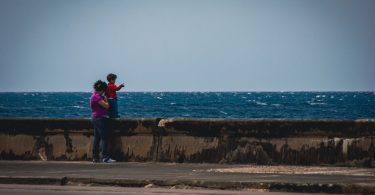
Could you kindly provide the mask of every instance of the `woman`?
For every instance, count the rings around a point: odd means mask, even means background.
[[[107,99],[104,94],[107,88],[107,84],[100,80],[99,80],[94,83],[94,91],[90,99],[90,106],[92,110],[92,121],[94,129],[93,157],[93,163],[99,162],[110,163],[117,162],[110,158],[108,150],[109,132],[108,123],[109,119],[108,112],[109,105]],[[98,148],[100,144],[101,155],[100,159]]]

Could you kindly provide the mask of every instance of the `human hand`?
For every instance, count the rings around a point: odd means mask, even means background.
[[[123,83],[120,85],[118,86],[121,87],[121,88],[125,86],[125,84]]]

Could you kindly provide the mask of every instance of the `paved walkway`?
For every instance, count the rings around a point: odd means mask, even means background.
[[[240,190],[247,189],[265,189],[271,191],[306,192],[354,193],[375,193],[375,169],[335,167],[271,166],[241,165],[201,164],[148,163],[121,163],[107,164],[86,162],[56,161],[47,162],[43,161],[0,161],[0,183],[5,184],[15,183],[18,184],[56,184],[69,185],[96,184],[112,186],[139,187],[164,187],[169,188],[185,186],[199,188],[222,189]]]
[[[30,185],[0,184],[0,194],[23,195],[25,194],[30,195],[125,195],[123,194],[130,195],[189,195],[260,195],[258,194],[267,195],[303,195],[306,193],[271,192],[260,190],[228,190],[206,189],[188,189],[182,189],[152,188],[135,188],[123,187],[101,186],[64,186],[42,185]],[[313,195],[319,195],[318,193]]]

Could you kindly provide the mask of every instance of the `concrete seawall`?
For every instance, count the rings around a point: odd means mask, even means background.
[[[375,163],[374,157],[375,153],[374,141],[375,133],[375,119],[345,120],[310,120],[288,119],[189,119],[179,118],[157,119],[118,119],[111,121],[111,128],[113,132],[111,149],[114,158],[121,161],[146,161],[207,163],[246,163],[269,164],[314,165],[336,165],[374,167]],[[0,159],[7,160],[34,160],[38,159],[47,160],[86,160],[91,159],[92,138],[92,126],[89,119],[52,119],[30,118],[0,118]]]

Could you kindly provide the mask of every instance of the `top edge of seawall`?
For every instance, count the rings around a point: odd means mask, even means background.
[[[110,126],[119,133],[125,135],[146,134],[153,135],[157,134],[164,135],[183,135],[207,137],[228,135],[233,136],[257,137],[261,138],[304,136],[331,136],[352,137],[375,136],[375,119],[263,119],[259,118],[255,119],[237,119],[215,118],[121,118],[111,120]],[[89,118],[0,118],[0,133],[42,135],[46,133],[59,133],[67,131],[73,131],[90,133],[92,126]]]

